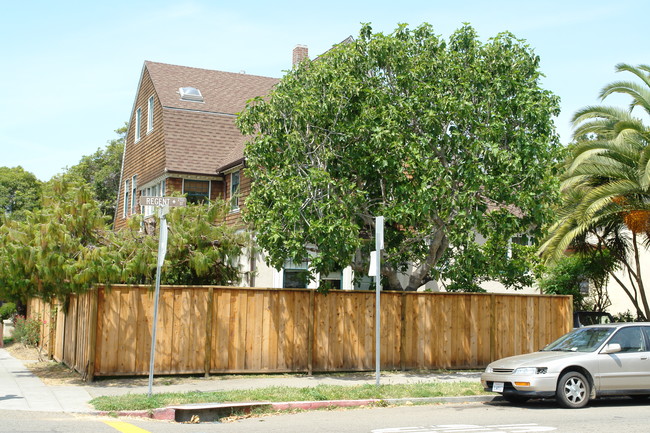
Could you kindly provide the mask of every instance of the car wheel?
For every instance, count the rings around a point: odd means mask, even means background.
[[[575,371],[569,371],[562,376],[559,381],[556,392],[556,399],[561,406],[568,408],[582,408],[588,403],[590,394],[590,386],[588,381],[584,375]]]
[[[514,404],[521,404],[526,403],[529,399],[529,397],[522,396],[510,394],[505,394],[504,393],[503,398],[507,401]]]

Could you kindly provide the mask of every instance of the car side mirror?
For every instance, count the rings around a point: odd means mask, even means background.
[[[621,352],[621,348],[620,344],[616,343],[610,343],[605,346],[601,352],[601,353],[605,354],[609,354]]]

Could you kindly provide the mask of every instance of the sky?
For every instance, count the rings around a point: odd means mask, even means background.
[[[598,93],[603,86],[613,81],[632,79],[632,74],[614,73],[617,63],[650,64],[650,31],[647,26],[650,4],[647,0],[612,0],[480,1],[400,0],[303,2],[283,1],[161,0],[149,1],[127,0],[98,1],[36,0],[22,1],[0,0],[0,151],[0,166],[20,166],[45,181],[107,144],[130,116],[144,60],[233,72],[279,77],[291,67],[292,50],[298,44],[307,45],[312,58],[349,36],[356,36],[362,23],[371,23],[374,32],[392,33],[400,22],[415,27],[426,22],[445,39],[464,23],[472,24],[483,42],[501,32],[508,31],[527,42],[541,58],[542,86],[561,97],[561,115],[554,121],[563,144],[571,140],[571,116],[579,108],[600,103]],[[605,103],[624,107],[626,99],[608,98]]]

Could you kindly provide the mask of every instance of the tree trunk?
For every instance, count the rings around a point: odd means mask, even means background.
[[[403,289],[406,291],[414,291],[424,284],[429,281],[428,276],[430,271],[438,262],[450,244],[442,227],[437,230],[434,232],[430,242],[428,255],[426,260],[413,270],[409,278],[408,285]]]

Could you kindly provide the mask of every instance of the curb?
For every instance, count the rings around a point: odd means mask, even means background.
[[[393,405],[460,403],[470,403],[500,401],[500,396],[480,395],[482,396],[438,397],[387,399],[343,400],[304,401],[282,402],[217,403],[195,404],[174,406],[149,410],[125,411],[110,412],[106,411],[91,412],[91,414],[102,416],[134,417],[168,421],[185,422],[196,419],[196,422],[204,422],[217,421],[220,417],[229,416],[238,411],[248,413],[255,407],[267,406],[278,412],[293,410],[314,410],[331,408],[377,406],[386,404]]]

